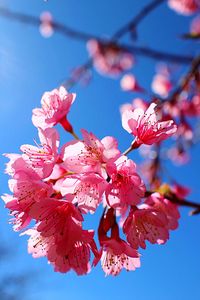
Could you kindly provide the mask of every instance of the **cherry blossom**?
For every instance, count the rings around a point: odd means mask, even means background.
[[[39,174],[40,174],[41,178],[45,178],[49,176],[51,173],[55,164],[58,159],[58,155],[59,139],[58,132],[53,128],[48,128],[44,130],[40,129],[38,131],[41,144],[41,147],[28,145],[22,145],[20,149],[24,153],[22,156],[25,161]]]
[[[168,158],[176,165],[183,165],[187,163],[190,159],[190,157],[189,155],[184,148],[180,145],[176,146],[175,146],[171,148],[167,151]]]
[[[63,196],[68,195],[73,195],[73,200],[71,201],[75,204],[77,204],[82,213],[94,213],[96,209],[101,202],[102,200],[102,196],[108,184],[106,180],[102,177],[99,175],[95,173],[85,173],[87,174],[75,175],[67,176],[62,182],[60,185],[60,191]]]
[[[46,256],[49,262],[53,265],[56,272],[66,273],[72,269],[79,275],[87,274],[90,271],[91,267],[89,262],[90,258],[90,248],[88,240],[92,240],[93,234],[88,232],[86,236],[86,241],[77,241],[70,249],[64,248],[61,252],[57,249],[55,237],[52,235],[47,237],[42,235],[42,233],[38,232],[37,229],[32,229],[24,232],[30,236],[28,243],[28,252],[35,258]]]
[[[132,103],[126,103],[120,106],[120,111],[121,115],[122,115],[124,111],[128,110],[132,110],[131,111],[137,108],[142,108],[140,109],[146,110],[148,107],[148,103],[146,103],[143,99],[139,98],[134,98],[132,101]]]
[[[200,94],[198,93],[192,97],[191,101],[182,101],[182,111],[185,116],[191,117],[200,116]]]
[[[146,199],[145,204],[146,204],[153,208],[163,212],[166,216],[168,221],[167,228],[173,230],[175,230],[178,226],[178,220],[180,217],[179,211],[178,210],[178,206],[175,204],[174,204],[167,199],[162,195],[161,194],[156,192],[157,193],[154,193]]]
[[[139,247],[146,249],[146,240],[153,244],[163,244],[169,239],[169,231],[177,228],[180,215],[176,204],[172,203],[173,198],[183,202],[188,191],[178,185],[163,187],[161,180],[157,174],[159,167],[159,153],[155,150],[160,146],[159,142],[166,139],[176,132],[176,150],[183,146],[180,139],[190,142],[188,132],[193,132],[186,118],[197,112],[199,105],[199,99],[197,94],[191,96],[190,102],[183,98],[179,100],[180,110],[176,117],[181,119],[177,129],[173,120],[168,120],[171,116],[170,106],[164,108],[163,121],[159,119],[163,109],[152,102],[148,108],[147,102],[139,98],[134,99],[132,104],[127,104],[121,107],[123,128],[136,137],[129,149],[122,154],[118,148],[118,140],[111,136],[106,136],[100,140],[93,134],[82,128],[82,141],[75,135],[72,127],[66,117],[75,98],[74,94],[68,94],[64,88],[44,94],[41,102],[42,108],[33,109],[33,123],[37,127],[40,143],[34,146],[25,144],[20,147],[22,154],[4,154],[9,160],[4,171],[11,177],[8,182],[11,194],[5,194],[1,197],[10,211],[12,228],[16,231],[27,229],[23,234],[29,235],[28,252],[35,258],[46,257],[56,272],[66,273],[71,270],[75,271],[80,276],[86,274],[101,261],[102,268],[106,275],[118,275],[123,268],[129,271],[140,267],[140,255],[137,250]],[[152,159],[150,166],[146,163],[146,171],[142,170],[142,175],[147,177],[151,188],[155,188],[157,192],[148,192],[142,179],[138,174],[136,163],[127,157],[128,153],[143,144],[150,145],[156,144],[144,152]],[[84,216],[90,213],[94,214],[101,204],[104,208],[98,227],[98,238],[100,249],[98,249],[94,238],[95,234],[94,229],[88,230],[83,229]],[[59,136],[57,130],[51,127],[59,123],[76,138],[68,141],[59,149]],[[32,222],[36,223],[31,229]]]
[[[193,19],[190,26],[190,33],[193,35],[200,35],[200,15],[199,15]]]
[[[98,41],[93,39],[88,41],[87,46],[88,51],[90,56],[92,57],[94,65],[98,72],[105,75],[112,76],[116,76],[123,72],[123,71],[131,68],[134,62],[134,59],[132,55],[128,52],[120,48],[115,44],[109,43],[101,43]]]
[[[178,137],[182,139],[183,138],[187,141],[191,141],[193,137],[193,132],[192,128],[189,124],[184,118],[181,123],[181,125],[180,123],[177,127],[176,135],[175,133],[176,138]]]
[[[162,97],[165,98],[168,96],[172,88],[172,84],[169,79],[168,76],[166,76],[162,74],[156,74],[153,78],[152,85],[151,85],[153,92]]]
[[[157,243],[158,244],[162,244],[167,241],[169,237],[168,228],[167,229],[168,222],[167,218],[165,214],[162,210],[157,210],[153,208],[143,204],[139,209],[135,208],[136,209],[132,208],[123,226],[123,230],[127,237],[127,240],[133,248],[137,249],[139,247],[146,248],[145,240],[147,240],[153,244]]]
[[[186,163],[189,158],[189,149],[200,139],[199,127],[195,122],[200,115],[200,75],[199,71],[200,59],[196,49],[183,53],[178,53],[175,44],[175,49],[168,49],[158,42],[159,47],[144,40],[145,32],[140,24],[162,4],[162,9],[166,8],[166,4],[174,11],[185,16],[189,16],[200,11],[200,0],[169,0],[165,2],[160,0],[151,0],[134,13],[129,22],[121,25],[119,29],[108,35],[100,36],[74,28],[63,23],[56,22],[50,12],[43,12],[39,18],[4,8],[0,9],[0,16],[37,27],[43,37],[49,37],[56,33],[85,42],[88,52],[87,61],[71,68],[70,76],[63,78],[64,84],[42,94],[40,107],[32,109],[32,120],[39,137],[39,142],[21,145],[20,154],[12,153],[3,155],[9,160],[6,164],[5,171],[8,181],[9,192],[2,195],[2,199],[10,214],[9,222],[15,231],[22,231],[21,235],[28,235],[28,252],[35,258],[43,257],[53,268],[55,272],[65,273],[73,270],[78,275],[88,274],[95,265],[100,264],[105,274],[116,276],[123,270],[133,271],[140,267],[140,259],[139,248],[146,249],[148,244],[163,245],[168,241],[171,231],[177,229],[180,217],[179,206],[193,207],[191,214],[200,214],[200,204],[187,200],[190,189],[180,182],[179,174],[170,169],[170,164],[165,164],[164,159],[168,159],[177,164]],[[105,133],[104,138],[98,138],[92,128],[88,130],[82,128],[79,110],[75,117],[78,135],[74,131],[74,125],[69,120],[69,113],[77,95],[69,90],[78,83],[89,84],[94,69],[102,75],[110,76],[109,85],[115,78],[120,81],[114,83],[118,90],[122,89],[120,99],[113,93],[110,97],[108,88],[106,101],[115,103],[119,100],[123,128],[132,135],[118,145],[120,133],[116,138]],[[200,30],[199,26],[200,22],[198,14],[191,22],[190,33],[180,36],[184,44],[188,38],[191,44],[198,42]],[[165,61],[157,64],[150,86],[148,88],[148,75],[151,65],[139,61],[143,57]],[[106,126],[110,132],[117,128],[111,112],[109,122]],[[87,117],[86,123],[92,124],[92,116],[87,106],[87,113],[81,111],[82,116]],[[147,98],[132,98],[133,93],[144,93]],[[145,90],[140,84],[143,73],[146,77]],[[105,121],[102,117],[98,125],[105,129]],[[169,41],[167,34],[162,30],[163,40]],[[60,124],[63,128],[61,139],[58,132]],[[103,110],[110,110],[110,105],[104,105]],[[138,62],[133,76],[132,68]],[[96,107],[95,99],[89,104]],[[73,21],[77,22],[75,12]],[[13,119],[11,113],[8,122]],[[181,18],[174,14],[173,18]],[[163,177],[167,181],[163,185]],[[168,142],[162,142],[171,137]],[[87,105],[87,100],[82,107]],[[122,131],[122,136],[127,134]]]
[[[88,133],[86,130],[82,130],[83,141],[76,141],[70,142],[65,145],[62,150],[62,158],[64,162],[65,167],[69,170],[73,172],[96,172],[107,177],[105,174],[105,164],[112,160],[119,158],[120,152],[117,147],[118,147],[117,141],[112,137],[108,136],[100,140],[92,133]]]
[[[190,15],[194,13],[200,8],[200,4],[199,0],[168,0],[168,3],[169,7],[178,13],[184,15]]]
[[[59,123],[68,131],[73,132],[71,124],[66,120],[66,116],[69,112],[71,106],[75,99],[76,95],[71,93],[68,93],[62,85],[59,89],[55,89],[49,92],[45,92],[42,97],[41,102],[41,104],[42,108],[37,108],[33,109],[32,121],[35,126],[44,129],[51,127]]]
[[[81,275],[89,272],[90,268],[89,262],[90,256],[90,249],[92,248],[95,253],[96,247],[93,238],[95,232],[82,229],[82,223],[83,219],[80,213],[72,203],[51,198],[47,198],[31,207],[30,215],[41,222],[37,226],[37,233],[34,232],[33,237],[30,241],[29,252],[34,254],[35,258],[41,256],[41,245],[45,245],[42,247],[48,250],[43,253],[53,265],[56,271],[62,272],[66,272],[72,269],[79,275]],[[39,248],[34,247],[35,242],[40,244]]]
[[[141,199],[144,195],[145,190],[145,186],[140,177],[136,172],[136,167],[135,163],[131,160],[123,156],[122,155],[119,159],[112,163],[108,164],[107,170],[110,180],[109,184],[106,190],[106,197],[108,205],[114,208],[119,208],[128,207],[128,205],[135,205],[140,203]]]
[[[140,146],[138,145],[145,144],[150,145],[164,140],[172,135],[176,132],[177,128],[173,120],[165,121],[161,121],[157,111],[157,105],[152,102],[148,109],[145,112],[141,109],[136,109],[133,111],[125,111],[122,115],[122,124],[123,128],[136,137],[135,141],[135,145]]]
[[[120,82],[120,85],[123,91],[141,92],[144,92],[144,89],[141,87],[140,86],[137,81],[134,75],[130,74],[125,74],[122,78]]]
[[[25,172],[21,171],[15,174],[15,179],[9,179],[9,186],[12,193],[13,191],[13,196],[7,195],[2,196],[2,199],[6,202],[6,206],[11,212],[11,214],[14,218],[10,220],[13,225],[14,230],[18,231],[26,227],[30,222],[32,218],[31,218],[29,213],[31,208],[36,202],[38,203],[47,197],[51,195],[53,191],[51,185],[45,183],[40,181],[39,178],[31,176]]]
[[[40,15],[40,17],[41,23],[39,28],[40,32],[43,37],[48,38],[52,36],[54,32],[53,23],[53,18],[50,12],[46,11],[44,12]]]
[[[104,271],[106,275],[111,275],[115,276],[119,274],[122,269],[124,268],[128,271],[132,271],[140,267],[140,259],[138,254],[136,250],[131,248],[129,245],[122,240],[117,240],[112,238],[105,241],[104,241],[103,245],[103,249],[101,258],[101,262],[102,268]]]
[[[6,164],[5,173],[13,177],[16,171],[20,169],[21,168],[27,167],[26,166],[26,164],[24,160],[22,159],[20,154],[11,153],[9,154],[7,153],[3,155],[10,160]]]
[[[7,207],[10,211],[10,214],[13,218],[10,219],[9,223],[13,225],[13,230],[15,231],[19,231],[27,227],[31,221],[32,219],[27,212],[27,209],[25,212],[24,206],[23,208],[17,198],[15,198],[11,195],[6,194],[2,196],[1,195],[2,200],[6,203],[6,209]]]
[[[134,270],[140,266],[140,261],[139,254],[136,249],[132,248],[130,245],[120,238],[119,233],[119,229],[114,212],[113,208],[109,208],[103,217],[101,218],[98,230],[99,241],[101,246],[100,255],[95,257],[94,262],[95,266],[101,258],[101,264],[104,271],[106,275],[114,275],[114,276],[118,275],[120,271],[124,268],[128,271],[130,270]],[[108,230],[111,230],[111,236],[107,237]]]
[[[172,185],[172,190],[175,195],[179,198],[182,199],[189,195],[191,191],[188,187],[187,187],[183,185],[179,184],[175,182],[173,186]]]

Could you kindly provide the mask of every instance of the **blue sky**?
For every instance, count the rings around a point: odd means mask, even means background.
[[[124,271],[116,278],[105,277],[99,266],[87,276],[77,277],[73,272],[65,275],[54,273],[52,267],[48,265],[45,259],[33,259],[27,252],[26,238],[14,233],[8,222],[8,211],[4,209],[1,202],[0,209],[0,240],[9,247],[10,255],[5,257],[0,272],[1,276],[6,273],[29,274],[29,278],[24,298],[28,300],[45,299],[88,299],[124,299],[128,298],[140,300],[185,300],[189,298],[199,300],[200,259],[199,261],[200,243],[199,231],[200,225],[200,216],[188,217],[188,209],[181,209],[180,229],[171,233],[170,241],[165,246],[154,246],[148,245],[147,250],[142,252],[142,267],[137,271],[128,273]],[[52,38],[44,39],[40,34],[38,28],[9,21],[0,17],[0,153],[19,152],[20,144],[31,143],[38,135],[31,121],[32,108],[40,106],[40,99],[43,92],[57,87],[63,80],[68,78],[71,69],[87,60],[87,51],[84,43],[66,38],[58,34],[54,34]],[[39,16],[41,12],[47,10],[51,12],[56,20],[72,27],[101,36],[111,36],[115,30],[132,18],[149,1],[117,0],[102,1],[86,0],[82,1],[64,0],[50,0],[46,2],[39,0],[3,0],[0,4],[17,11]],[[85,88],[78,85],[72,89],[77,93],[77,98],[71,110],[69,119],[78,133],[81,127],[89,130],[101,138],[107,135],[112,135],[119,139],[120,149],[124,150],[129,146],[131,139],[127,133],[122,129],[119,112],[119,106],[123,103],[131,101],[132,95],[120,92],[119,81],[104,77],[94,72],[91,84]],[[138,28],[138,45],[147,46],[161,50],[176,53],[195,54],[199,45],[194,47],[194,42],[180,41],[179,36],[188,31],[191,18],[179,16],[164,4],[144,20]],[[181,168],[174,168],[170,163],[168,167],[177,180],[192,187],[191,200],[198,201],[200,193],[198,174],[200,162],[199,153],[200,147],[196,146],[192,151],[190,164]],[[137,63],[133,70],[141,85],[148,89],[155,70],[155,61],[148,59],[136,57]],[[3,172],[6,159],[1,156],[0,161],[1,180],[0,195],[8,191],[7,182],[8,178]],[[59,128],[62,141],[66,141],[70,138],[63,130]],[[130,157],[138,159],[138,153]],[[181,71],[187,70],[184,66]]]

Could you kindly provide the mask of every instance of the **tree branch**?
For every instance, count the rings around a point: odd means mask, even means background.
[[[110,44],[114,44],[118,47],[136,55],[148,57],[154,59],[162,59],[174,62],[182,63],[187,64],[192,61],[193,57],[184,55],[180,55],[168,53],[145,47],[138,46],[134,46],[127,44],[120,44],[116,42],[113,42],[113,37],[116,41],[115,34],[113,35],[109,41],[101,38],[92,34],[83,32],[57,22],[52,21],[52,25],[54,29],[61,34],[67,37],[85,42],[91,39],[97,39],[100,43],[104,43],[108,45]],[[39,18],[21,13],[15,12],[3,7],[0,7],[0,15],[7,18],[23,23],[28,24],[39,27],[41,23],[40,17]],[[131,23],[138,24],[139,20],[140,22],[146,14],[152,10],[147,9],[143,9],[134,19]],[[164,0],[156,0],[152,6],[150,7],[154,7],[157,2],[161,3]],[[87,61],[84,65],[91,66]]]
[[[139,56],[143,56],[158,60],[165,60],[177,63],[186,64],[188,64],[192,62],[193,58],[193,56],[181,55],[170,53],[165,52],[154,49],[146,48],[146,47],[127,45],[129,44],[116,44],[123,49],[127,50],[130,52]]]
[[[185,76],[180,79],[180,84],[179,82],[178,86],[170,96],[170,98],[166,99],[164,102],[166,101],[169,102],[176,98],[185,88],[188,84],[189,82],[192,78],[200,66],[200,55],[198,55],[192,60],[190,69],[189,70],[186,74]]]
[[[118,40],[121,37],[128,31],[132,28],[134,28],[152,11],[165,0],[153,0],[152,2],[148,4],[134,17],[132,21],[129,22],[116,31],[110,40],[114,41]],[[77,30],[74,29],[68,26],[62,24],[58,22],[53,21],[52,24],[53,28],[59,32],[66,36],[84,41],[88,41],[87,40],[92,38],[100,40],[97,36]],[[13,11],[4,7],[0,7],[0,15],[7,18],[18,21],[22,23],[38,26],[41,24],[41,20],[39,18],[29,15]]]
[[[119,39],[125,32],[131,28],[135,27],[154,9],[165,0],[154,0],[143,8],[133,19],[133,20],[116,31],[109,41],[98,37],[92,34],[83,32],[62,24],[58,22],[52,21],[52,26],[56,31],[65,36],[71,38],[85,42],[91,39],[95,39],[102,43],[109,44],[109,43],[114,44],[118,47],[127,51],[135,55],[148,57],[154,59],[161,59],[186,64],[191,63],[193,57],[184,55],[181,56],[176,54],[168,53],[144,47],[125,44],[119,44],[115,42]],[[39,18],[21,13],[12,11],[4,7],[0,7],[0,16],[23,23],[28,24],[39,27],[41,23],[40,17]],[[83,70],[75,79],[72,77],[67,80],[64,84],[67,88],[74,86],[84,75],[85,71],[89,69],[94,65],[92,59],[89,59],[79,68]]]
[[[123,26],[118,30],[115,33],[112,38],[113,40],[117,40],[120,38],[129,31],[130,31],[136,28],[141,21],[147,16],[158,6],[164,2],[166,0],[154,0],[145,6],[132,20]]]
[[[39,27],[41,23],[41,22],[40,18],[34,16],[21,13],[13,11],[4,7],[0,7],[0,16],[4,17],[11,20],[30,25]],[[74,29],[68,26],[62,24],[58,22],[52,21],[52,27],[58,32],[65,36],[78,40],[86,42],[91,38],[95,39],[99,39],[97,36]]]

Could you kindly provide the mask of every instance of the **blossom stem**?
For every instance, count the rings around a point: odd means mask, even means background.
[[[77,135],[74,131],[72,126],[68,120],[65,118],[67,117],[63,117],[59,122],[65,130],[71,134],[76,140],[79,140],[79,137]]]
[[[130,153],[131,151],[136,149],[139,148],[140,144],[138,142],[137,144],[136,138],[132,143],[130,147],[123,152],[123,155],[126,155]]]
[[[127,155],[128,154],[133,150],[132,146],[131,146],[123,152],[123,155]]]
[[[73,131],[71,132],[70,132],[73,137],[77,140],[79,140],[79,138],[75,132]]]
[[[67,117],[63,117],[59,122],[62,126],[67,132],[72,133],[73,132],[73,128],[69,121],[65,118]]]

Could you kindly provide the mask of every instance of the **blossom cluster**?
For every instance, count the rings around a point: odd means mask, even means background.
[[[168,3],[169,7],[178,13],[184,15],[188,16],[193,14],[199,11],[200,9],[200,1],[198,0],[168,0]]]
[[[64,273],[73,270],[79,275],[87,274],[92,266],[96,266],[99,260],[106,275],[116,275],[124,268],[128,270],[134,270],[140,266],[140,259],[139,248],[145,249],[147,241],[153,244],[164,244],[169,238],[169,231],[177,228],[179,216],[178,206],[170,201],[161,190],[151,192],[147,191],[143,180],[138,173],[136,163],[119,150],[117,140],[109,135],[100,140],[93,134],[82,128],[82,138],[79,139],[68,119],[68,113],[75,99],[75,94],[69,93],[62,87],[43,94],[40,107],[33,110],[32,123],[37,127],[40,144],[32,145],[25,144],[20,147],[21,154],[5,154],[9,160],[6,166],[6,173],[10,176],[9,183],[9,188],[12,194],[6,194],[2,197],[12,217],[11,222],[15,231],[23,230],[23,235],[29,235],[28,250],[34,258],[45,257],[53,266],[55,271]],[[161,142],[176,133],[177,127],[173,120],[160,120],[159,108],[153,102],[148,108],[124,109],[122,116],[122,127],[135,137],[131,145],[130,150],[138,148],[143,144],[150,145]],[[104,208],[97,232],[98,243],[95,238],[95,230],[83,228],[84,215],[93,214],[101,204]],[[68,133],[75,138],[60,147],[59,134],[55,126],[60,123]],[[169,189],[168,193],[174,194]]]

